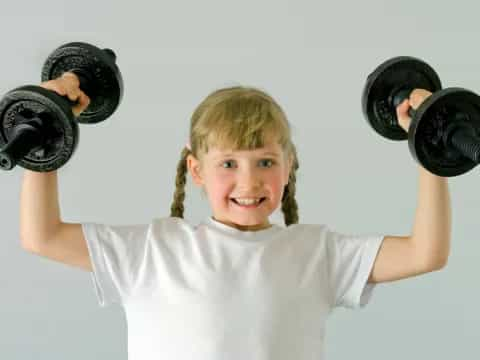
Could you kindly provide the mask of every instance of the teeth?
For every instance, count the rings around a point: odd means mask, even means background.
[[[259,203],[260,199],[237,199],[239,198],[235,199],[239,204],[246,205],[250,205],[254,204]]]

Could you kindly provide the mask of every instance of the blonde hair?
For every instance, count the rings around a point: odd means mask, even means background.
[[[182,150],[180,160],[177,166],[177,172],[175,184],[176,188],[174,193],[170,216],[183,218],[187,164],[187,156],[191,154],[198,159],[203,154],[208,152],[209,145],[214,145],[220,148],[230,148],[236,150],[251,150],[264,146],[265,141],[273,135],[277,140],[283,151],[286,159],[292,158],[292,165],[288,182],[284,190],[281,209],[284,215],[285,226],[298,223],[298,206],[295,198],[296,184],[296,171],[299,166],[295,147],[291,139],[291,133],[290,126],[284,112],[272,97],[260,89],[242,86],[235,86],[216,90],[206,97],[198,106],[192,115],[190,129],[190,139],[191,151],[186,147]]]

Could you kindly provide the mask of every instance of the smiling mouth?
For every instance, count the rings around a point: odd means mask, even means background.
[[[259,206],[266,198],[267,197],[262,197],[258,203],[254,203],[250,205],[244,205],[239,203],[233,198],[230,199],[230,201],[231,201],[237,205],[246,208],[253,208]]]

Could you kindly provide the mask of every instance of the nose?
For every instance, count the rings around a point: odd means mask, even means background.
[[[255,189],[259,187],[263,184],[263,180],[262,180],[260,175],[255,169],[249,168],[245,168],[239,171],[238,172],[237,181],[238,187],[244,189],[248,190],[251,189]]]

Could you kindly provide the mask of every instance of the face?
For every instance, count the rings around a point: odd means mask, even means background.
[[[284,190],[288,182],[291,160],[286,159],[280,146],[275,142],[270,142],[261,148],[253,150],[244,150],[238,151],[224,150],[214,147],[209,149],[208,153],[203,155],[200,161],[190,154],[187,158],[187,166],[194,182],[198,186],[203,187],[206,193],[213,212],[214,219],[225,224],[244,231],[248,230],[253,231],[271,227],[268,218],[280,205]],[[265,198],[261,203],[255,206],[242,206],[234,202],[231,198]]]

